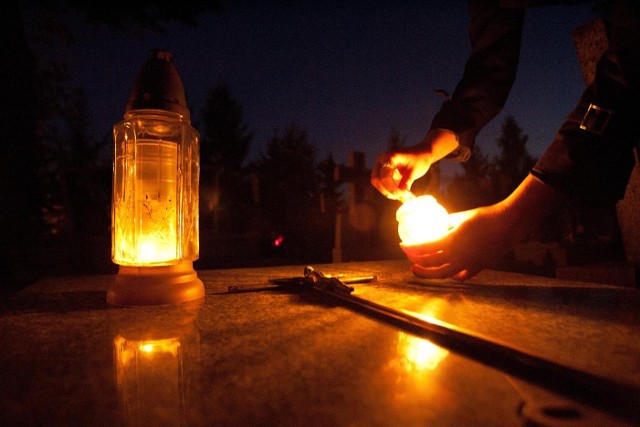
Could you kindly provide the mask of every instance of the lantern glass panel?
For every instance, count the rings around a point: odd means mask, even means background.
[[[145,266],[176,264],[183,260],[192,261],[198,259],[198,182],[199,160],[198,133],[177,113],[154,110],[141,110],[126,115],[124,120],[114,126],[115,151],[114,155],[113,218],[112,258],[115,263],[122,265]]]

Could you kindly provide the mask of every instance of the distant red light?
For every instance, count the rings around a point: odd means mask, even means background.
[[[284,240],[284,237],[281,235],[279,235],[273,240],[272,245],[275,247],[280,247],[282,244]]]

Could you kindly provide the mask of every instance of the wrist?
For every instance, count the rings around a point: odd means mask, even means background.
[[[425,148],[430,154],[432,158],[432,162],[438,161],[457,150],[460,145],[458,135],[454,132],[446,129],[432,128],[428,133],[424,140],[419,145]]]
[[[516,240],[522,240],[532,231],[536,228],[555,210],[562,200],[563,196],[559,191],[537,179],[533,175],[529,174],[515,190],[504,200],[498,204],[500,209],[504,209],[505,213],[504,217]]]

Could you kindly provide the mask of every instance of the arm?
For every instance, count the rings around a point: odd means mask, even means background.
[[[468,159],[479,131],[502,110],[516,77],[519,60],[522,30],[524,23],[524,10],[516,8],[503,8],[498,5],[498,1],[473,0],[468,3],[470,22],[469,35],[471,43],[471,51],[466,63],[463,75],[450,99],[445,102],[432,121],[431,129],[437,128],[450,130],[458,135],[460,146],[457,152],[453,153],[452,158],[463,161]]]
[[[583,93],[575,108],[567,117],[548,148],[532,170],[533,174],[544,182],[571,195],[575,202],[588,205],[612,205],[624,196],[625,189],[635,162],[633,150],[640,140],[640,44],[640,5],[636,2],[616,2],[610,18],[603,21],[609,25],[607,33],[609,45],[597,64],[593,80]],[[599,106],[599,110],[590,106]]]
[[[499,8],[497,0],[473,0],[468,2],[471,23],[469,33],[472,49],[466,64],[463,75],[451,98],[446,101],[433,119],[429,132],[423,141],[407,149],[384,153],[379,156],[372,171],[371,180],[372,185],[385,196],[394,199],[402,199],[410,189],[413,182],[425,174],[433,163],[447,157],[463,161],[468,159],[477,134],[502,108],[514,82],[519,59],[520,41],[525,12],[521,9]]]

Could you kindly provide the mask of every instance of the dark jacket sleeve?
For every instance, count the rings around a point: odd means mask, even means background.
[[[609,46],[597,64],[594,80],[586,89],[574,109],[567,117],[555,136],[551,144],[531,171],[538,179],[566,193],[577,202],[589,205],[610,205],[623,198],[627,183],[635,162],[633,150],[640,139],[640,94],[638,81],[640,77],[640,45],[639,4],[634,0],[613,1],[614,7],[611,15],[607,20]]]
[[[501,8],[496,0],[468,1],[470,23],[469,34],[471,45],[471,51],[466,63],[463,75],[449,100],[444,103],[432,121],[431,128],[447,129],[453,131],[459,137],[460,147],[448,157],[462,161],[468,159],[478,133],[484,126],[502,110],[515,79],[519,60],[522,29],[524,20],[524,10],[517,8]]]

